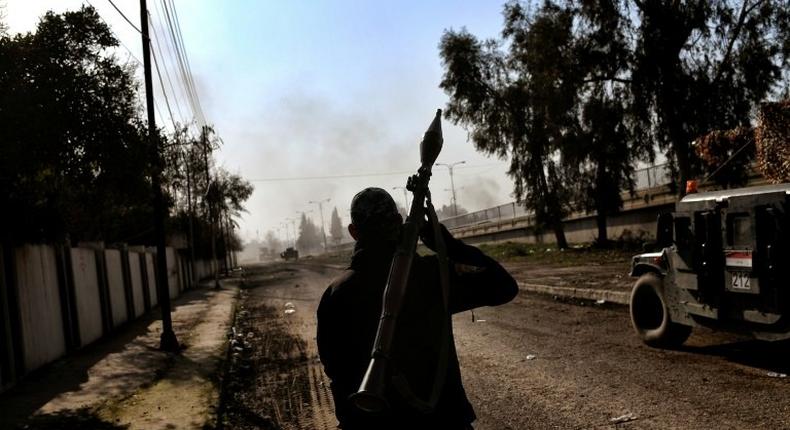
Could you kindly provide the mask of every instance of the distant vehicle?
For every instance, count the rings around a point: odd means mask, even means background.
[[[298,261],[299,257],[299,254],[297,250],[292,247],[288,247],[285,251],[280,254],[281,258],[287,261],[291,259]]]
[[[790,183],[690,194],[676,204],[675,213],[661,215],[658,220],[657,241],[660,251],[638,255],[633,258],[631,276],[638,277],[631,294],[630,311],[633,326],[639,336],[646,344],[657,347],[676,347],[687,341],[693,326],[705,326],[720,330],[749,333],[762,340],[781,340],[790,338]]]

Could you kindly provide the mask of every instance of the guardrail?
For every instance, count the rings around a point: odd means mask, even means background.
[[[444,219],[441,220],[444,225],[451,230],[483,223],[515,219],[527,216],[532,213],[526,210],[524,206],[515,201],[509,203],[473,212]],[[669,166],[665,163],[636,170],[634,173],[635,191],[653,188],[659,186],[669,184],[671,181]]]

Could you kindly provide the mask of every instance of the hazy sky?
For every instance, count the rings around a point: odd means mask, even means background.
[[[281,226],[287,218],[298,217],[297,211],[313,210],[312,219],[319,220],[318,209],[307,201],[331,198],[323,212],[328,226],[330,210],[336,206],[345,224],[348,220],[348,207],[353,194],[367,185],[388,189],[402,206],[403,192],[391,188],[404,185],[408,174],[419,166],[418,142],[437,108],[443,108],[448,98],[438,86],[443,74],[437,45],[444,29],[466,27],[478,37],[495,37],[501,27],[501,2],[484,1],[442,1],[434,0],[387,2],[359,1],[175,1],[185,43],[204,113],[225,142],[217,158],[225,168],[250,180],[256,188],[241,222],[241,236],[249,240]],[[464,130],[444,121],[445,148],[437,161],[446,163],[464,160],[468,163],[456,170],[455,181],[459,205],[474,210],[511,201],[512,182],[504,175],[507,163],[475,152]],[[6,18],[12,32],[32,31],[39,16],[48,10],[60,11],[76,9],[88,1],[72,0],[6,0]],[[90,0],[135,57],[141,58],[140,37],[107,0]],[[450,203],[450,179],[445,168],[436,167],[431,189],[437,206]],[[138,26],[139,22],[139,1],[115,0],[116,5]],[[164,38],[160,1],[148,0],[155,30]],[[186,118],[189,111],[177,84],[176,94],[169,94],[176,119],[180,119],[176,104]],[[162,45],[163,66],[173,80],[177,76],[166,45]],[[372,174],[380,175],[338,179],[286,180],[282,178]],[[170,122],[161,93],[157,91],[158,121]],[[118,48],[118,58],[134,62],[126,48]]]

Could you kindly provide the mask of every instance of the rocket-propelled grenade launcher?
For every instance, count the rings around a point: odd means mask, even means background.
[[[379,413],[388,409],[388,403],[385,394],[385,388],[389,385],[391,349],[400,311],[405,297],[412,264],[420,231],[427,215],[437,225],[436,216],[428,200],[429,210],[426,214],[426,200],[430,195],[428,187],[432,168],[442,148],[443,142],[441,126],[441,109],[438,109],[420,144],[421,165],[416,175],[411,176],[407,183],[407,189],[412,191],[414,197],[406,220],[403,226],[401,240],[393,259],[383,297],[382,312],[369,365],[357,393],[351,395],[351,401],[357,408],[370,413]],[[420,402],[430,408],[439,396],[435,395],[429,401]],[[443,382],[443,373],[437,380],[440,386]],[[434,394],[438,393],[439,387],[434,389]]]

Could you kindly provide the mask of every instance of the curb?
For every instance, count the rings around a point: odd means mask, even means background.
[[[624,305],[628,305],[630,300],[630,292],[615,291],[595,289],[554,286],[517,282],[520,289],[526,291],[541,294],[570,298],[592,300],[603,300],[609,303]]]

